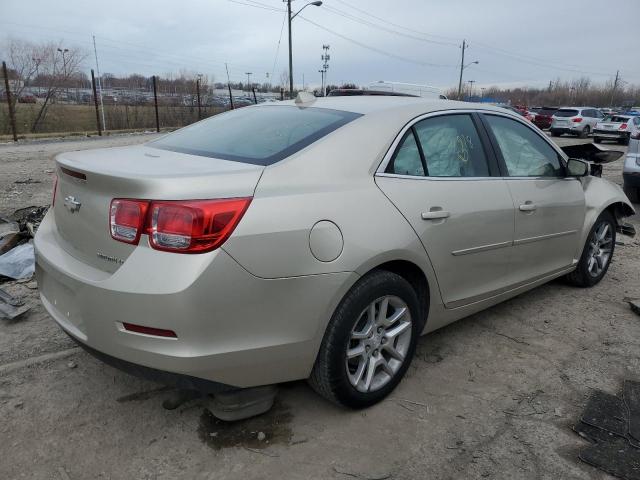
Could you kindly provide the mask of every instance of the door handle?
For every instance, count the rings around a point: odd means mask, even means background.
[[[531,212],[536,210],[537,208],[537,206],[529,201],[528,201],[523,204],[519,206],[519,210],[525,212]]]
[[[422,212],[421,216],[423,220],[435,220],[448,218],[450,215],[450,213],[441,209],[436,210],[436,208],[440,208],[438,207],[433,207],[430,211],[426,212]]]

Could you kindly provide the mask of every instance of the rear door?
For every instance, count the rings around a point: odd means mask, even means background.
[[[376,177],[376,183],[407,219],[420,238],[435,270],[443,301],[447,307],[453,308],[477,301],[496,293],[505,287],[514,225],[514,213],[513,204],[505,180],[500,178],[495,158],[488,149],[488,138],[482,129],[478,129],[479,118],[471,113],[439,113],[420,120],[406,128],[395,150]]]
[[[512,263],[509,275],[512,284],[524,283],[567,268],[575,262],[581,230],[584,222],[585,206],[584,192],[581,183],[578,179],[565,176],[565,166],[561,156],[548,140],[523,122],[511,117],[486,113],[483,118],[495,147],[501,168],[515,207],[515,228]]]

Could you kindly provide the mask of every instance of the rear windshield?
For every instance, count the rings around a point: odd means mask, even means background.
[[[609,116],[603,120],[605,121],[603,122],[620,123],[624,123],[628,122],[629,118],[630,117],[614,116]]]
[[[542,108],[544,109],[540,109],[538,113],[542,115],[550,116],[557,112],[557,110],[555,109],[548,109]]]
[[[554,115],[557,117],[571,117],[576,116],[579,114],[579,110],[569,109],[560,109],[556,111]]]
[[[291,155],[362,115],[356,113],[327,109],[281,105],[244,108],[217,115],[172,133],[158,140],[148,143],[148,146],[177,152],[260,165],[270,165]]]

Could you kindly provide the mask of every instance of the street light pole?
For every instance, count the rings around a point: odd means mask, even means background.
[[[289,59],[289,98],[293,98],[293,91],[292,50],[292,20],[305,8],[310,5],[317,6],[321,6],[323,1],[314,1],[306,4],[292,16],[291,3],[292,0],[283,0],[287,2],[288,28]]]
[[[251,88],[250,77],[252,74],[252,72],[245,72],[245,73],[247,76],[247,86],[248,92],[251,92]]]

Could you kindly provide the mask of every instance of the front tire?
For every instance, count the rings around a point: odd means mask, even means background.
[[[597,143],[598,144],[602,142],[601,138],[597,137],[594,137],[594,143]]]
[[[579,135],[580,138],[587,138],[590,132],[590,127],[587,125],[581,132]]]
[[[331,402],[351,408],[364,408],[379,402],[389,394],[401,380],[410,364],[423,324],[416,292],[403,277],[387,271],[379,270],[371,273],[359,280],[344,297],[331,318],[323,339],[309,382],[313,389]]]
[[[601,281],[608,269],[614,253],[616,236],[615,221],[611,213],[605,210],[597,219],[590,231],[579,262],[577,268],[572,272],[567,275],[568,281],[572,284],[579,287],[590,287],[595,285]]]

